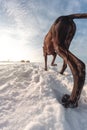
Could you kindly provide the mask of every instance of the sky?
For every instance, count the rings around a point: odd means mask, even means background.
[[[43,53],[42,46],[43,48],[43,41],[45,36],[49,30],[55,19],[62,15],[66,15],[74,13],[87,13],[87,0],[0,0],[0,61],[8,60],[12,61],[25,60],[29,60],[32,62],[44,62]],[[87,35],[87,20],[80,19],[78,20],[74,20],[76,24],[77,28],[77,30],[74,38],[72,42],[70,47],[70,51],[85,62],[87,61]],[[59,57],[56,59],[59,60]]]

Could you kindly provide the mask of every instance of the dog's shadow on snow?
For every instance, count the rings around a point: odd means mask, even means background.
[[[58,80],[58,84],[53,86],[54,87],[51,87],[54,97],[55,98],[57,98],[55,99],[59,102],[58,103],[62,104],[62,101],[61,100],[64,94],[69,94],[70,95],[71,94],[65,85],[61,85],[63,84],[59,81]],[[87,113],[87,96],[84,100],[83,98],[79,100],[79,105],[77,110],[79,110],[86,111]]]
[[[61,102],[61,100],[64,94],[69,94],[70,96],[70,93],[67,88],[66,85],[62,84],[61,81],[53,81],[53,84],[51,84],[51,88],[54,96],[60,104]]]
[[[63,96],[63,93],[60,92],[54,88],[52,90],[55,98],[56,98],[59,103],[62,103],[61,100]]]

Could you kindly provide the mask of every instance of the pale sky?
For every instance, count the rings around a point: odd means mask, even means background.
[[[75,13],[87,13],[87,0],[0,0],[0,61],[9,60],[22,60],[22,59],[38,62],[42,62],[44,61],[43,57],[43,53],[42,49],[44,36],[45,36],[53,22],[54,22],[56,18],[62,15],[65,15]],[[77,26],[77,31],[75,36],[73,40],[71,45],[70,50],[72,52],[81,59],[86,62],[87,60],[87,34],[87,20],[82,20],[78,19],[80,20],[75,20],[75,22]]]

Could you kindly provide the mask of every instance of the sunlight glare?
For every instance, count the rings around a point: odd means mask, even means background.
[[[0,61],[9,60],[15,61],[16,59],[16,61],[19,60],[20,60],[26,57],[26,52],[25,48],[20,42],[20,40],[14,38],[7,34],[2,34],[0,37]]]

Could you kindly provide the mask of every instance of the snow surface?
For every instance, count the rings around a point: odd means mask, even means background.
[[[62,64],[58,64],[58,66],[57,67],[53,67],[49,66],[48,71],[44,71],[44,64],[38,63],[23,63],[25,64],[18,63],[14,63],[12,64],[0,64],[0,130],[87,130],[87,78],[86,80],[83,91],[82,92],[81,97],[79,101],[79,105],[78,108],[71,109],[71,108],[65,109],[61,104],[61,97],[66,93],[70,94],[72,90],[73,84],[73,78],[69,68],[66,71],[64,75],[60,75],[59,72],[60,69]]]

